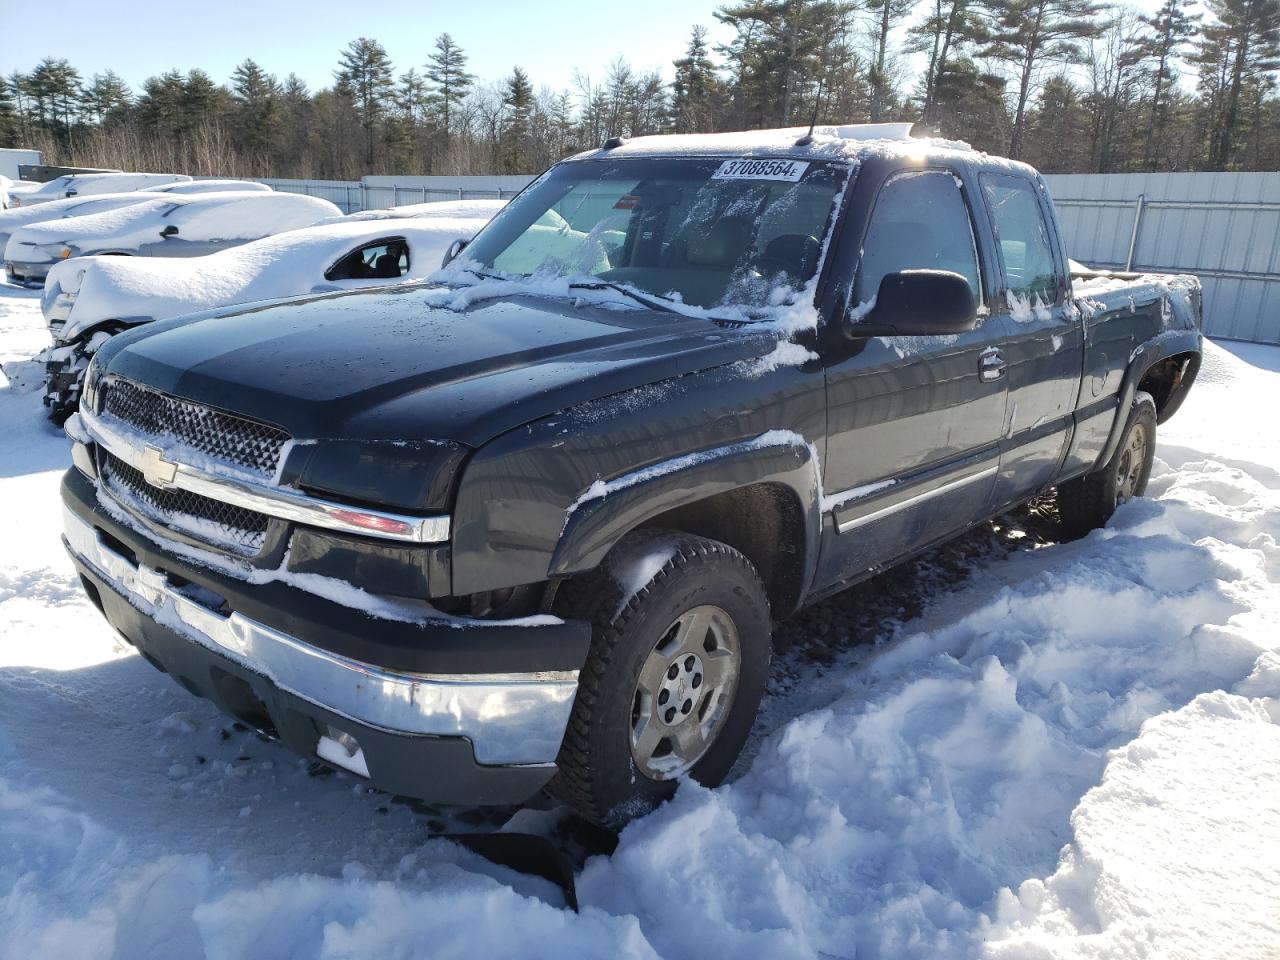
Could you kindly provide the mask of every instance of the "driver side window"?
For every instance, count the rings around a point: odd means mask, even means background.
[[[407,244],[402,238],[391,238],[366,245],[347,254],[326,272],[325,279],[330,281],[345,280],[393,279],[404,276],[408,271],[410,262]]]
[[[863,243],[863,250],[854,288],[853,304],[868,304],[876,295],[882,280],[887,274],[914,269],[946,270],[959,274],[968,281],[977,301],[981,303],[981,288],[975,241],[968,209],[957,181],[951,173],[942,171],[898,173],[881,188]]]

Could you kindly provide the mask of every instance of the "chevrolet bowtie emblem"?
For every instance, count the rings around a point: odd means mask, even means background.
[[[177,464],[165,460],[161,449],[147,444],[144,448],[138,466],[148,484],[158,488],[166,488],[172,484],[176,476]]]

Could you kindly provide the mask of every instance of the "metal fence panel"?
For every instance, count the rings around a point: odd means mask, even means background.
[[[1155,173],[1151,174],[1053,175],[1046,177],[1055,200],[1070,256],[1096,266],[1191,273],[1200,277],[1204,287],[1205,332],[1216,337],[1280,344],[1280,173]]]
[[[362,185],[360,181],[322,180],[272,178],[254,178],[259,182],[267,184],[277,191],[296,193],[318,197],[329,200],[341,208],[344,213],[353,213],[365,209],[361,192]]]

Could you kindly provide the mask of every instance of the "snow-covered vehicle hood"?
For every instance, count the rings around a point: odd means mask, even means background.
[[[176,195],[188,195],[221,192],[271,192],[273,188],[266,184],[255,181],[230,179],[194,179],[155,186],[147,187],[148,191]]]
[[[339,288],[323,280],[326,270],[353,248],[387,237],[402,237],[409,242],[411,257],[406,280],[423,278],[438,268],[450,242],[474,235],[487,220],[474,218],[436,218],[346,222],[296,229],[197,258],[144,258],[88,257],[57,263],[46,280],[46,306],[65,294],[74,294],[74,304],[56,338],[68,342],[106,321],[143,322],[256,301],[286,298]],[[343,280],[344,286],[387,286],[388,280]]]
[[[430,202],[362,211],[319,222],[317,226],[336,223],[412,218],[476,218],[488,221],[510,202],[506,199],[473,199],[466,200]]]
[[[503,432],[577,404],[734,361],[758,358],[776,345],[776,331],[726,331],[709,320],[631,308],[623,297],[611,302],[519,295],[476,301],[471,290],[408,283],[397,287],[328,295],[171,320],[125,332],[111,339],[97,354],[100,375],[121,375],[161,391],[279,425],[297,439],[385,439],[430,438],[477,446]]]

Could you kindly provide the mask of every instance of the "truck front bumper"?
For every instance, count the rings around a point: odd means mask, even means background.
[[[145,557],[121,536],[126,533],[74,489],[92,483],[72,470],[64,486],[64,540],[90,596],[114,628],[143,655],[193,693],[208,698],[239,719],[275,733],[296,750],[365,776],[380,789],[438,803],[516,803],[528,798],[549,780],[577,690],[577,670],[440,674],[388,669],[327,650],[231,609],[217,585],[199,576],[200,567],[155,554]],[[432,630],[456,631],[457,624],[424,625],[424,641]],[[518,641],[522,627],[511,624],[512,640]],[[376,632],[379,621],[370,616],[368,628]]]

